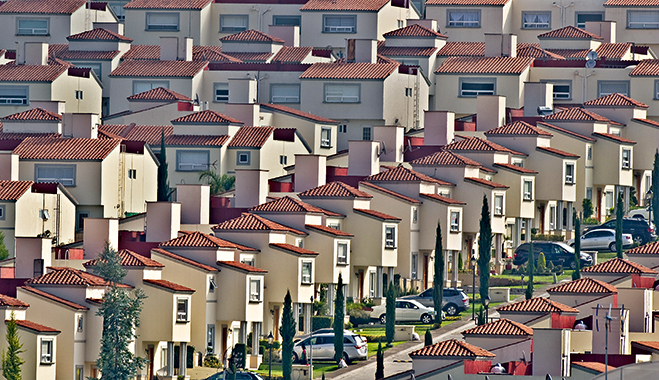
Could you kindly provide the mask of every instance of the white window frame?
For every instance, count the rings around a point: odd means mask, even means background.
[[[220,33],[234,33],[244,31],[249,29],[249,15],[245,14],[226,14],[220,16]],[[240,20],[244,21],[244,26],[236,24],[231,26],[225,25],[228,19]]]
[[[54,364],[54,339],[41,338],[40,345],[40,364]]]
[[[287,165],[287,156],[285,155],[280,155],[279,158],[280,165]]]
[[[229,99],[229,83],[214,83],[213,98],[213,102],[218,103],[228,103]],[[218,91],[225,91],[226,93],[227,94],[222,93],[222,95],[218,94]]]
[[[459,97],[466,97],[473,98],[479,95],[496,95],[496,85],[497,83],[496,78],[480,77],[479,78],[461,77],[459,80]],[[465,89],[462,87],[466,84],[473,84],[492,85],[492,90],[487,89]]]
[[[160,32],[167,31],[176,31],[176,32],[180,30],[180,12],[147,12],[145,16],[145,31],[156,31]],[[160,24],[151,22],[151,18],[155,16],[165,16],[172,17],[176,18],[176,24],[170,23],[164,23]]]
[[[218,287],[218,285],[216,283],[214,276],[209,276],[209,293],[214,293],[215,289],[219,288]]]
[[[291,15],[273,15],[272,18],[272,25],[281,26],[301,26],[301,16]],[[297,22],[280,22],[284,20],[294,20]]]
[[[498,194],[500,195],[494,195],[494,210],[493,215],[498,216],[503,216],[503,209],[504,207],[503,202],[503,195]]]
[[[324,83],[324,103],[346,103],[355,104],[361,102],[361,84],[357,83]],[[345,93],[348,88],[353,90],[349,91],[354,93],[356,88],[356,94],[358,95],[350,94],[346,95]]]
[[[133,95],[134,95],[148,91],[156,88],[161,87],[168,89],[169,89],[169,81],[156,81],[134,80],[133,83]],[[148,84],[150,88],[144,90],[138,91],[137,88],[139,86],[147,86]]]
[[[270,85],[270,102],[274,104],[295,104],[300,103],[300,84],[295,84],[275,83]],[[290,93],[275,94],[276,92],[285,90],[289,90]]]
[[[348,33],[353,34],[357,32],[357,15],[334,15],[323,15],[322,33]],[[339,25],[327,25],[327,21],[331,19],[340,20]]]
[[[249,265],[254,267],[255,265],[255,260],[252,256],[251,258],[242,258],[240,262],[244,264]]]
[[[575,183],[575,164],[573,163],[565,163],[565,184],[567,184],[571,185]],[[572,168],[569,171],[568,168]]]
[[[412,223],[418,223],[418,208],[416,207],[412,207]]]
[[[29,86],[0,86],[0,106],[5,106],[28,105],[29,103]],[[24,92],[25,95],[19,94]],[[1,91],[5,91],[4,95]]]
[[[251,152],[249,151],[237,151],[236,156],[236,164],[239,165],[250,165],[251,159]]]
[[[629,96],[630,92],[630,83],[631,82],[622,80],[623,81],[617,80],[598,80],[597,85],[598,83],[598,97],[609,95],[613,93],[608,91],[604,92],[602,90],[602,86],[605,85],[622,85],[626,86],[626,91],[616,91],[616,92],[624,95]]]
[[[190,312],[189,307],[189,298],[181,297],[177,297],[176,300],[176,322],[188,322],[189,320],[189,316]],[[179,305],[184,305],[185,311],[183,312],[179,310]]]
[[[622,161],[621,165],[622,169],[631,169],[631,149],[625,148],[623,148],[621,154],[621,159]]]
[[[549,216],[550,220],[549,221],[550,229],[554,230],[556,223],[556,206],[552,205],[549,208]]]
[[[52,182],[59,183],[65,186],[70,187],[76,187],[76,176],[77,168],[75,164],[70,165],[62,164],[37,164],[34,168],[34,181],[39,183],[48,182]],[[39,174],[40,168],[45,170],[50,169],[59,169],[72,170],[72,178],[64,177],[60,178],[50,177],[40,177]]]
[[[77,319],[77,332],[82,332],[84,328],[84,322],[83,315],[79,315]]]
[[[418,279],[418,266],[419,262],[418,257],[418,252],[412,252],[411,259],[411,279],[415,280]]]
[[[447,9],[447,14],[446,19],[447,23],[446,27],[451,28],[481,28],[481,11],[476,9]],[[474,13],[478,15],[476,21],[462,20],[463,21],[457,20],[451,21],[451,17],[453,13]]]
[[[554,100],[568,100],[572,99],[572,80],[542,80],[540,81],[553,84],[553,91],[552,96]],[[557,91],[557,86],[566,86],[568,87],[567,91]]]
[[[347,127],[349,127],[345,124],[339,124],[338,127],[338,132],[341,133],[347,133]]]
[[[585,29],[585,21],[581,23],[579,21],[579,16],[582,15],[598,15],[600,16],[600,20],[587,20],[590,21],[603,21],[605,18],[605,12],[575,12],[575,26],[578,28],[586,30]]]
[[[396,248],[396,226],[391,225],[389,226],[385,226],[385,240],[385,248],[393,249]],[[388,236],[391,235],[391,237]]]
[[[551,29],[551,11],[542,11],[530,12],[522,11],[522,29],[538,30],[539,29]],[[548,16],[548,22],[539,22],[536,18],[535,22],[526,22],[525,20],[527,15],[530,16],[539,16],[541,15]]]
[[[249,291],[249,302],[260,302],[262,301],[261,288],[261,279],[259,278],[250,277],[249,282],[250,286]]]
[[[460,212],[458,211],[451,211],[450,214],[450,232],[459,232],[460,230]]]
[[[533,181],[529,180],[524,180],[523,183],[523,200],[526,201],[532,201],[533,199]],[[528,185],[528,190],[527,188]]]
[[[327,127],[321,127],[321,134],[320,147],[328,149],[332,147],[331,144],[331,128]]]
[[[376,273],[371,271],[370,273],[369,271],[369,297],[371,298],[375,297],[375,289],[377,280],[376,277]]]
[[[627,29],[659,29],[659,10],[627,10]],[[630,21],[631,15],[634,14],[656,14],[656,21],[642,22],[634,22]]]
[[[348,263],[348,243],[346,242],[338,242],[337,245],[337,264],[342,265],[347,265]]]
[[[209,324],[207,325],[206,344],[206,351],[209,355],[214,353],[215,345],[215,325],[213,324]]]
[[[16,21],[16,35],[23,36],[46,36],[50,35],[49,31],[50,23],[50,18],[18,18]],[[21,23],[26,21],[36,21],[41,22],[45,21],[47,27],[35,27],[37,26],[29,27],[25,26],[21,27]]]
[[[176,171],[195,172],[203,171],[209,169],[210,155],[210,151],[206,150],[205,151],[189,150],[176,150]],[[186,155],[202,156],[206,156],[205,163],[187,162],[184,160]]]
[[[313,262],[311,261],[302,261],[301,266],[301,273],[300,271],[301,279],[301,284],[306,284],[304,285],[312,284],[313,272]],[[308,267],[308,274],[305,275],[305,272]]]

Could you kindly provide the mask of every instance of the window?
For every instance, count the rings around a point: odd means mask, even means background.
[[[323,127],[322,129],[321,127],[321,142],[320,144],[321,148],[331,148],[331,130],[332,129]]]
[[[649,192],[652,185],[652,182],[651,175],[646,175],[645,178],[645,194],[647,194]],[[4,219],[4,210],[2,213],[2,219]],[[0,206],[3,207],[5,206]]]
[[[551,12],[522,12],[522,21],[523,19],[522,28],[525,29],[550,29]]]
[[[462,97],[476,97],[479,95],[494,95],[496,90],[496,79],[492,78],[459,78],[460,85],[459,96]]]
[[[524,162],[521,160],[515,160],[514,162],[513,160],[513,165],[518,167],[522,167],[523,169],[524,165]]]
[[[523,184],[523,200],[529,201],[533,199],[532,190],[533,185],[532,181],[529,181],[525,180]]]
[[[75,186],[76,184],[75,178],[76,174],[76,165],[54,165],[40,164],[35,166],[35,182],[57,182],[67,186]]]
[[[250,160],[251,152],[239,151],[241,152],[237,152],[237,165],[248,165],[250,164]]]
[[[324,89],[325,93],[325,102],[330,103],[360,103],[360,84],[326,84]]]
[[[185,151],[177,150],[177,171],[201,171],[209,169],[209,151]]]
[[[560,100],[568,100],[572,98],[571,89],[572,81],[563,81],[545,80],[541,80],[542,82],[553,83],[553,99]]]
[[[210,276],[209,279],[209,293],[214,293],[215,289],[219,288],[218,287],[213,276]]]
[[[90,216],[88,212],[78,212],[77,215],[77,230],[83,230],[84,228],[84,219],[89,217]]]
[[[625,169],[630,169],[631,167],[631,150],[629,149],[622,149],[622,168]]]
[[[608,95],[614,93],[619,93],[626,96],[629,96],[629,81],[598,81],[598,97]]]
[[[0,86],[0,105],[24,105],[28,104],[29,97],[28,95],[29,91],[29,87],[15,86]]]
[[[578,28],[585,29],[586,23],[588,21],[604,21],[604,12],[576,12],[576,27]]]
[[[414,207],[412,209],[412,222],[414,223],[418,223],[418,208]]]
[[[613,196],[613,192],[611,191],[607,191],[605,194],[605,206],[608,210],[609,209],[613,208],[614,204]]]
[[[312,262],[303,262],[302,265],[301,278],[301,282],[304,284],[311,284],[312,272]]]
[[[348,247],[347,243],[338,243],[337,246],[337,263],[340,264],[348,264]]]
[[[214,86],[214,102],[216,102],[225,103],[229,101],[229,84],[227,83],[215,83]]]
[[[459,10],[447,10],[448,14],[447,18],[448,22],[447,27],[461,27],[480,28],[480,11]]]
[[[6,210],[6,206],[4,205],[0,205],[0,220],[5,220]]]
[[[33,277],[37,277],[42,275],[44,272],[44,259],[34,259],[33,264]]]
[[[556,207],[552,205],[549,209],[550,225],[550,228],[553,229],[555,228],[556,211]]]
[[[396,228],[393,226],[386,226],[385,229],[385,248],[395,248],[395,238]]]
[[[273,19],[272,24],[278,26],[301,26],[301,16],[279,15],[273,15]]]
[[[495,195],[494,198],[494,215],[498,216],[502,216],[503,214],[503,195]]]
[[[593,191],[592,187],[587,187],[586,190],[586,198],[590,200],[592,200],[592,195]]]
[[[370,127],[363,127],[362,134],[362,140],[367,141],[373,140],[372,139],[372,128]]]
[[[417,59],[398,59],[397,61],[401,63],[402,65],[411,66],[420,66],[419,64],[419,60]]]
[[[146,26],[145,30],[150,31],[179,31],[179,13],[146,13]]]
[[[590,144],[587,149],[587,160],[592,160],[592,147]]]
[[[460,214],[460,212],[454,211],[452,211],[450,215],[450,231],[453,232],[459,232]]]
[[[279,158],[280,165],[287,165],[287,156],[283,155],[280,155]]]
[[[41,351],[40,360],[41,364],[53,364],[53,340],[51,339],[41,339]]]
[[[655,80],[654,87],[654,100],[659,100],[659,80]],[[1,101],[0,104],[2,104]]]
[[[627,13],[627,27],[631,29],[655,29],[659,28],[659,11],[633,11],[629,10]]]
[[[75,380],[83,380],[84,378],[84,366],[76,366],[75,369]]]
[[[133,95],[145,92],[151,90],[155,88],[161,87],[169,89],[169,81],[133,81]]]
[[[136,179],[137,173],[136,169],[128,169],[128,178],[131,179]]]
[[[17,19],[17,35],[49,35],[49,19]]]
[[[375,296],[376,277],[376,273],[374,272],[369,272],[369,297],[372,298]]]
[[[565,184],[573,184],[575,183],[574,172],[574,164],[570,163],[566,163],[568,164],[565,164]]]
[[[272,84],[270,88],[271,103],[300,103],[300,85],[296,84]]]
[[[399,29],[404,27],[404,21],[402,20],[397,20],[397,26]]]
[[[81,315],[78,316],[77,327],[77,332],[82,332],[83,330],[83,316]]]
[[[332,228],[338,230],[340,230],[340,224],[338,223],[329,223],[328,222],[327,227]]]
[[[250,299],[249,297],[250,302],[260,302],[261,300],[261,280],[257,278],[251,278],[250,281]]]
[[[347,125],[343,124],[340,124],[338,127],[338,132],[341,133],[347,133]]]
[[[356,33],[356,16],[342,16],[335,15],[331,16],[323,16],[323,33]]]
[[[408,97],[412,97],[413,95],[413,89],[411,88],[406,87],[405,90],[405,96]]]
[[[206,345],[207,353],[211,354],[214,353],[215,341],[215,326],[214,324],[211,324],[207,325],[207,343]]]
[[[248,29],[248,25],[249,15],[220,15],[220,32],[229,33],[244,31]]]
[[[417,252],[413,252],[411,256],[411,279],[418,279],[418,254]]]
[[[186,298],[178,298],[177,301],[177,308],[176,321],[179,322],[187,322],[188,320],[188,299]]]
[[[296,239],[296,246],[300,248],[303,248],[304,246],[304,240],[302,239]]]
[[[75,90],[75,98],[79,100],[82,100],[83,98],[83,91],[81,90]]]
[[[241,258],[241,263],[252,266],[255,266],[255,262],[254,258],[243,258],[242,260]]]

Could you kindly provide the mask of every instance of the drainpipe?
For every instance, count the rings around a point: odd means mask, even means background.
[[[570,7],[574,6],[574,2],[572,2],[568,5],[563,5],[561,0],[561,3],[553,2],[553,4],[552,5],[559,8],[561,12],[561,27],[565,27],[566,22],[565,18],[566,14],[566,9]]]

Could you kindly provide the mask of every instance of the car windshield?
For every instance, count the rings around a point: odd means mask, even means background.
[[[568,245],[562,242],[558,242],[554,243],[556,244],[564,249],[570,253],[574,253],[574,249]]]

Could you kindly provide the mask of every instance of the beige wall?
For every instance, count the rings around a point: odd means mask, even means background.
[[[103,91],[102,86],[93,75],[88,78],[70,76],[65,72],[52,82],[51,89],[50,100],[65,101],[66,105],[65,109],[67,113],[88,113],[101,115],[101,103]],[[83,100],[76,99],[76,90],[83,91]]]
[[[594,145],[593,154],[593,160],[596,162],[608,162],[608,165],[597,165],[594,171],[593,184],[608,185],[633,186],[633,172],[631,168],[634,168],[633,155],[634,146],[630,145],[623,145],[603,138],[599,138],[597,144]],[[630,163],[630,169],[622,169],[622,153],[623,149],[627,149],[631,150]]]
[[[234,33],[221,32],[220,27],[220,21],[221,15],[248,15],[248,29],[253,29],[268,33],[268,26],[272,24],[273,16],[290,15],[301,16],[300,8],[300,4],[280,4],[274,3],[270,4],[240,3],[211,3],[211,10],[212,13],[208,32],[209,38],[213,40],[213,44],[219,44],[219,39]],[[259,26],[259,14],[263,15],[260,17],[261,23]]]
[[[488,6],[479,7],[463,6],[441,6],[427,5],[426,10],[426,18],[437,20],[438,26],[442,33],[448,36],[451,41],[475,41],[484,42],[484,33],[501,33],[508,32],[504,30],[504,14],[507,15],[511,6],[511,2],[508,2],[505,6],[501,7],[497,6],[488,7]],[[448,23],[448,10],[480,10],[480,27],[474,28],[454,27],[450,27]]]
[[[142,341],[161,341],[190,342],[190,336],[191,322],[184,323],[176,322],[177,303],[177,299],[182,298],[188,299],[188,319],[191,319],[193,307],[190,294],[180,293],[173,293],[162,288],[151,285],[145,285],[141,287],[147,296],[144,302],[142,317],[143,321],[149,321],[149,323],[142,323],[138,329],[137,333]]]
[[[351,238],[347,237],[335,237],[312,230],[308,230],[309,234],[305,239],[304,244],[304,248],[320,253],[316,258],[315,262],[318,267],[318,271],[316,271],[315,278],[315,283],[338,283],[338,277],[340,273],[344,284],[349,284],[351,276],[349,270],[349,266],[351,262]],[[337,247],[339,243],[345,243],[348,247],[347,264],[339,264],[337,260]]]
[[[160,36],[169,36],[183,38],[188,37],[192,37],[195,45],[219,45],[214,37],[212,40],[209,32],[211,12],[211,6],[207,5],[202,10],[181,10],[141,9],[125,9],[125,34],[133,39],[135,45],[160,45]],[[179,30],[175,31],[168,31],[156,30],[152,31],[146,30],[146,17],[147,13],[179,13]]]
[[[505,213],[506,217],[533,218],[535,210],[535,204],[534,200],[535,192],[535,175],[521,175],[515,172],[506,169],[498,168],[498,172],[494,178],[495,182],[507,185],[509,188],[506,192],[506,206]],[[531,200],[524,200],[524,181],[532,181],[532,187]]]
[[[200,72],[194,78],[172,77],[110,77],[113,84],[111,88],[111,93],[110,114],[121,112],[129,109],[129,103],[126,97],[133,96],[134,82],[164,81],[169,83],[168,88],[171,90],[188,97],[195,98],[195,94],[200,93],[202,73]],[[148,125],[153,125],[149,121]],[[112,124],[117,121],[111,121]]]

